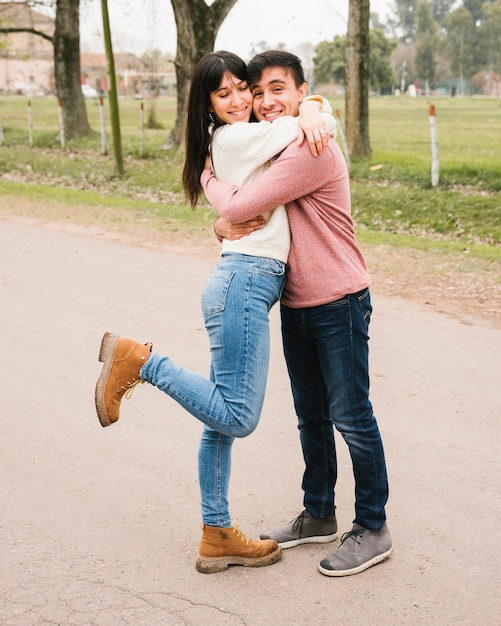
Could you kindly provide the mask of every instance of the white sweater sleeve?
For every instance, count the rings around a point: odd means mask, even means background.
[[[278,155],[291,143],[297,138],[299,126],[299,117],[283,116],[272,123],[266,121],[246,123],[241,122],[225,125],[215,130],[211,146],[212,160],[215,176],[221,180],[239,185],[243,184],[273,158]],[[335,138],[337,122],[332,115],[332,108],[326,99],[322,98],[321,111],[324,117],[327,131]]]
[[[254,123],[237,123],[221,127],[215,131],[211,147],[214,172],[217,178],[235,184],[242,185],[259,168],[285,149],[298,135],[298,118],[287,116],[278,119],[272,123],[265,121]]]

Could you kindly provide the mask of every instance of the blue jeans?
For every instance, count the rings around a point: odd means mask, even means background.
[[[368,327],[372,310],[369,289],[324,305],[301,309],[292,309],[281,305],[283,345],[291,383],[305,465],[302,487],[304,492],[304,506],[314,517],[323,518],[335,509],[334,492],[337,476],[337,466],[334,427],[339,431],[349,447],[355,480],[355,521],[366,528],[377,531],[385,522],[385,507],[388,497],[388,481],[382,441],[369,397],[368,344]]]
[[[211,356],[210,380],[175,364],[170,358],[153,353],[141,369],[140,377],[166,393],[205,425],[199,449],[199,478],[201,493],[203,523],[211,526],[230,527],[231,523],[228,502],[228,490],[231,467],[231,448],[235,437],[244,437],[253,432],[259,421],[264,399],[269,363],[269,310],[279,298],[285,281],[285,264],[273,259],[230,253],[223,256],[221,261],[212,272],[203,290],[201,301],[205,324],[209,336]]]

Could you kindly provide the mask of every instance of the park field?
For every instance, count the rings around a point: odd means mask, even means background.
[[[352,209],[359,236],[363,240],[424,248],[431,246],[449,250],[467,250],[472,254],[493,260],[501,258],[501,99],[467,98],[411,98],[402,96],[370,99],[370,123],[371,157],[363,160],[351,159]],[[125,167],[124,177],[115,176],[108,102],[104,102],[103,112],[108,150],[103,155],[100,131],[100,109],[96,100],[86,100],[90,123],[95,132],[91,137],[61,145],[58,132],[58,108],[55,99],[41,97],[30,100],[20,96],[0,96],[0,118],[2,126],[0,153],[0,190],[3,210],[8,210],[10,197],[22,197],[36,204],[51,206],[57,219],[57,206],[64,206],[63,215],[78,205],[78,219],[91,223],[135,222],[162,231],[209,232],[215,212],[205,204],[194,211],[187,207],[181,185],[182,153],[162,148],[175,117],[175,99],[169,98],[140,101],[132,99],[120,99],[120,117]],[[431,187],[431,146],[429,116],[429,104],[435,105],[439,139],[440,182],[437,188]],[[344,99],[331,99],[332,106],[344,119]],[[155,123],[149,129],[147,123],[153,110]],[[143,112],[144,133],[141,137],[141,105]],[[31,115],[31,136],[28,122]]]

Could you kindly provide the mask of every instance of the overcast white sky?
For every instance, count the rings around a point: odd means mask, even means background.
[[[330,40],[336,35],[346,33],[349,0],[238,0],[221,27],[216,42],[216,49],[227,49],[247,59],[252,55],[252,45],[264,41],[271,47],[283,42],[288,50],[295,51],[303,43],[317,44],[321,40]],[[139,55],[156,48],[175,55],[176,43],[176,29],[170,0],[108,0],[114,52],[133,52]],[[81,4],[81,47],[84,52],[103,52],[101,8],[100,0],[83,0]],[[390,0],[371,0],[371,11],[378,13],[383,19],[389,12]]]

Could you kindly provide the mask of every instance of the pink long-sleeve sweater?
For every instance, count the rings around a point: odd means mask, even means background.
[[[288,276],[281,300],[284,305],[294,308],[312,307],[328,303],[366,288],[371,282],[364,259],[356,240],[351,213],[349,178],[344,156],[335,140],[331,139],[321,156],[313,157],[306,143],[299,147],[294,143],[289,146],[268,170],[252,181],[240,187],[217,180],[207,169],[201,179],[206,196],[222,215],[234,223],[242,222],[268,211],[281,204],[285,204],[288,214],[292,237],[291,248],[288,261]]]

